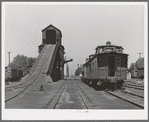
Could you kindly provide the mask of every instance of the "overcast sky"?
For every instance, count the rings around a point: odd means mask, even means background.
[[[73,62],[69,63],[70,69],[72,72],[77,68],[77,64],[83,64],[88,56],[95,53],[95,48],[99,45],[105,45],[107,41],[111,41],[112,44],[118,45],[124,47],[124,53],[129,54],[128,63],[128,67],[133,62],[134,62],[139,58],[138,52],[144,53],[144,8],[143,4],[137,5],[122,5],[98,5],[100,4],[92,5],[78,5],[70,4],[72,5],[67,5],[33,4],[14,4],[5,4],[5,9],[3,9],[3,13],[5,18],[5,30],[4,32],[5,40],[1,40],[5,43],[5,65],[9,64],[8,63],[8,51],[12,52],[11,55],[11,62],[17,54],[24,55],[30,57],[38,57],[38,47],[42,42],[42,34],[41,30],[50,25],[51,24],[61,30],[62,34],[62,43],[65,48],[65,52],[67,57],[73,59]],[[144,55],[142,53],[142,58]]]

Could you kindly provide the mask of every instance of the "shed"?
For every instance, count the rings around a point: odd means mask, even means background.
[[[49,26],[43,29],[42,32],[42,42],[43,46],[45,44],[56,44],[56,42],[59,42],[61,46],[61,39],[62,35],[60,30],[52,25],[49,25]]]

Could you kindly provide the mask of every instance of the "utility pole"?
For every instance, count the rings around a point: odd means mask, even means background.
[[[9,69],[10,67],[10,53],[12,52],[8,52],[9,58]]]
[[[139,54],[139,60],[141,58],[141,54],[144,54],[142,53],[136,53]]]

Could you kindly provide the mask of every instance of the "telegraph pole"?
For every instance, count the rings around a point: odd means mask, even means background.
[[[144,54],[142,53],[136,53],[139,54],[139,60],[141,58],[141,54]]]
[[[10,53],[12,52],[8,52],[9,58],[9,69],[10,67]]]

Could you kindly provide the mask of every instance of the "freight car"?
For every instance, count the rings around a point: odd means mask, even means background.
[[[5,68],[5,80],[9,81],[7,80],[13,81],[18,80],[23,77],[23,70],[21,69],[9,68]]]
[[[116,89],[121,87],[123,82],[127,77],[127,66],[128,54],[124,54],[123,52],[123,48],[121,46],[111,45],[111,42],[107,41],[109,42],[106,42],[106,45],[100,46],[97,47],[96,50],[95,54],[88,56],[90,57],[86,59],[86,63],[83,65],[84,71],[84,75],[82,79],[82,81],[93,87],[97,89]]]

